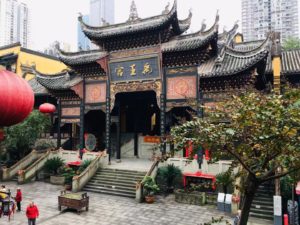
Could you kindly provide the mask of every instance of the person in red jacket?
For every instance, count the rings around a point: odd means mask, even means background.
[[[36,225],[36,220],[39,216],[39,211],[37,207],[34,203],[35,202],[31,202],[27,208],[26,211],[26,215],[28,219],[28,225]]]
[[[21,205],[22,197],[22,193],[20,188],[17,188],[17,191],[15,199],[17,204],[17,211],[21,211]]]

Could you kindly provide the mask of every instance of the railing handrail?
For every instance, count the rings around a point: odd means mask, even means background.
[[[151,176],[151,175],[154,170],[156,166],[157,168],[158,163],[159,165],[159,160],[155,159],[155,160],[150,169],[147,173],[146,176]]]
[[[106,151],[99,153],[95,159],[93,159],[89,166],[79,175],[78,176],[74,176],[72,180],[72,185],[75,182],[77,182],[77,187],[76,185],[75,191],[79,191],[88,181],[88,179],[86,181],[82,181],[83,179],[87,177],[87,179],[91,174],[89,173],[96,173],[97,169],[98,169],[100,160],[104,157],[106,156]],[[94,167],[97,167],[95,171],[91,171],[96,168]]]
[[[6,169],[9,169],[11,171],[24,162],[29,159],[32,155],[37,154],[37,151],[36,150],[32,150],[30,153],[23,158],[17,162],[12,166]]]
[[[31,165],[27,168],[25,169],[24,173],[25,173],[29,171],[33,168],[38,164],[39,164],[40,160],[41,161],[50,155],[51,151],[52,150],[48,150],[46,153],[37,160]]]

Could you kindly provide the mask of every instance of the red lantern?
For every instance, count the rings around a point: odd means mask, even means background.
[[[22,122],[31,112],[33,108],[34,104],[34,94],[32,90],[27,81],[23,79],[16,74],[6,70],[2,70],[0,73],[0,126],[10,126]]]
[[[39,111],[42,113],[54,113],[56,111],[56,107],[52,104],[48,103],[45,103],[39,106]]]

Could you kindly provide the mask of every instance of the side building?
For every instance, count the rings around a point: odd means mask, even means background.
[[[47,73],[56,73],[61,71],[67,68],[58,58],[39,52],[35,51],[22,47],[20,43],[16,43],[14,44],[8,45],[0,47],[0,67],[2,67],[13,72],[26,79],[26,80],[30,80],[35,77],[34,68],[40,71]]]

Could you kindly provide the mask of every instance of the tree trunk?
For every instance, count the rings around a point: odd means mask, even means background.
[[[249,174],[247,180],[246,186],[247,185],[245,192],[243,201],[242,205],[242,209],[240,221],[239,225],[247,225],[249,215],[252,202],[254,198],[254,196],[259,185],[259,183],[254,181],[256,180],[253,177],[252,180]]]

